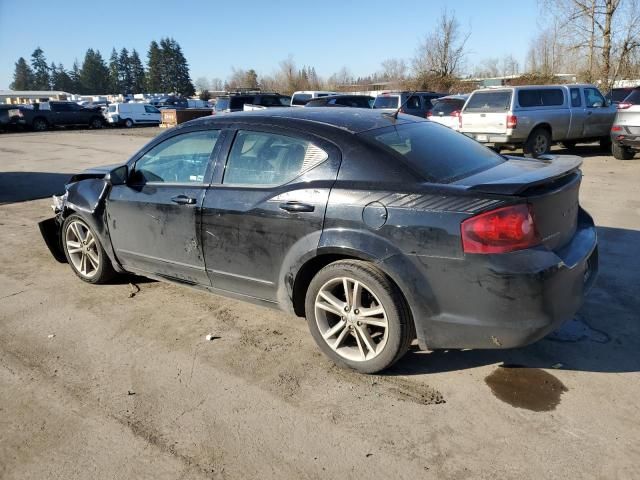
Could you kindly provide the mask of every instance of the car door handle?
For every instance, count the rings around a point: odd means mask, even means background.
[[[185,195],[179,195],[172,198],[171,199],[172,202],[181,205],[191,205],[196,203],[196,199]]]
[[[313,212],[315,208],[314,206],[309,204],[303,203],[296,201],[288,201],[290,202],[281,203],[279,206],[280,209],[290,212]]]

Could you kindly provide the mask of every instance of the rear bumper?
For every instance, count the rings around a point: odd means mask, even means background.
[[[510,348],[523,346],[537,341],[573,317],[583,303],[584,297],[596,280],[598,269],[597,236],[591,216],[581,210],[578,230],[570,243],[558,251],[550,251],[543,247],[498,255],[467,255],[464,261],[426,259],[422,262],[436,305],[428,310],[409,299],[414,317],[418,339],[422,348],[436,349],[449,348]]]
[[[616,144],[627,147],[629,147],[640,150],[640,135],[636,135],[630,132],[627,127],[622,126],[622,131],[611,131],[611,141]]]
[[[507,134],[503,133],[488,133],[466,132],[461,132],[479,142],[490,146],[497,145],[513,145],[515,146],[524,143],[525,139],[517,138],[512,135]]]

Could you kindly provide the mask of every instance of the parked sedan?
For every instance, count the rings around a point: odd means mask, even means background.
[[[339,365],[370,373],[385,369],[402,357],[416,336],[421,349],[517,347],[538,340],[574,315],[597,274],[597,244],[593,219],[578,205],[581,161],[578,157],[547,157],[543,160],[503,157],[447,127],[413,116],[360,109],[303,108],[239,113],[193,120],[161,134],[125,163],[72,176],[63,196],[54,197],[55,217],[39,224],[51,251],[84,282],[103,283],[122,271],[199,288],[280,309],[305,318],[318,347]]]
[[[460,130],[461,126],[461,112],[469,95],[449,95],[451,96],[442,97],[432,101],[433,105],[432,109],[428,112],[427,117],[430,121],[437,122],[455,130]]]
[[[367,95],[338,95],[326,96],[314,99],[307,102],[303,107],[341,107],[364,108],[372,108],[375,98]]]

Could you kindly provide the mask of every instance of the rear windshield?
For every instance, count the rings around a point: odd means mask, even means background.
[[[624,98],[624,102],[636,105],[636,104],[640,104],[640,89],[634,89],[628,96]]]
[[[230,102],[230,108],[233,110],[242,110],[245,104],[253,104],[255,97],[251,96],[239,96],[235,97],[231,97]]]
[[[512,91],[488,91],[486,92],[479,92],[473,93],[465,107],[465,112],[501,112],[509,110],[511,101]]]
[[[391,109],[389,108],[397,109],[399,106],[399,96],[377,96],[374,102],[373,108],[380,109]]]
[[[433,115],[441,115],[445,116],[450,115],[455,111],[460,111],[464,105],[465,101],[460,99],[444,99],[435,101],[435,105],[433,106],[432,111]]]
[[[445,183],[459,179],[493,167],[506,161],[503,157],[472,139],[434,122],[416,122],[367,131],[361,135],[369,138],[389,152],[401,156],[420,174],[429,181],[439,183]]]
[[[221,111],[225,110],[229,108],[230,100],[229,98],[218,98],[216,101],[215,106],[215,110],[217,111]]]
[[[614,102],[622,102],[629,94],[633,92],[633,90],[624,88],[626,89],[613,89],[611,93],[611,100]]]
[[[312,94],[294,94],[292,98],[292,105],[305,105],[307,101],[308,101],[312,98]]]

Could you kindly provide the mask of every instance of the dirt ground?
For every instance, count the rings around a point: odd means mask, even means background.
[[[173,285],[129,277],[107,286],[92,286],[79,281],[66,265],[54,262],[40,237],[36,223],[51,215],[48,196],[63,186],[69,174],[88,167],[124,161],[160,129],[0,134],[0,479],[190,479],[437,478],[442,479],[639,478],[640,448],[640,161],[619,162],[586,146],[578,150],[585,158],[581,203],[594,215],[599,231],[601,272],[597,284],[575,319],[558,332],[528,348],[504,351],[411,351],[393,370],[379,376],[363,376],[336,368],[314,347],[304,321],[278,312]]]

